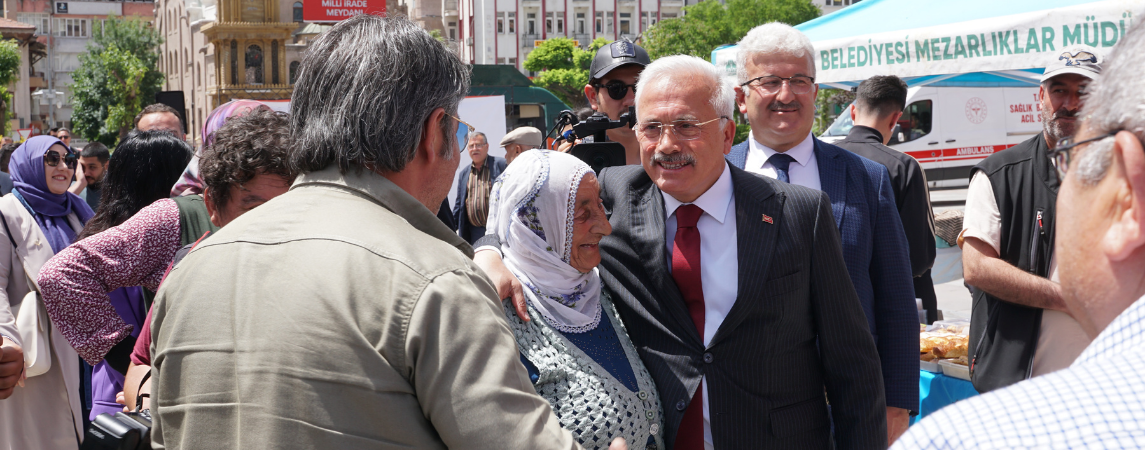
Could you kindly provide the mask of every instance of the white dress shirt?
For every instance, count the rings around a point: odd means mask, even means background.
[[[691,203],[701,208],[704,212],[698,220],[697,227],[701,237],[700,249],[701,255],[701,280],[705,306],[705,316],[703,342],[707,346],[735,303],[738,293],[738,267],[737,234],[733,185],[729,169],[725,166],[723,172],[714,185]],[[662,192],[665,203],[665,241],[670,262],[677,227],[676,208],[685,204]],[[704,440],[707,448],[712,449],[712,438],[707,387],[705,378],[702,382],[703,399]]]
[[[795,164],[790,165],[788,172],[790,183],[822,191],[820,177],[814,151],[814,141],[810,132],[805,139],[794,147],[784,152],[795,159]],[[761,144],[752,137],[748,140],[749,146],[744,169],[749,172],[766,176],[773,179],[777,179],[777,171],[768,158],[779,152]]]

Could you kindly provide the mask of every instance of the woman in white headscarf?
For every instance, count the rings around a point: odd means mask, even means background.
[[[622,436],[632,448],[663,448],[660,404],[653,380],[647,372],[602,286],[597,266],[600,262],[599,240],[612,232],[599,195],[599,184],[591,168],[572,155],[536,149],[520,155],[496,181],[491,194],[489,229],[501,237],[505,265],[523,283],[531,322],[521,321],[510,304],[504,308],[519,346],[522,360],[539,394],[550,402],[562,426],[570,431],[586,449],[606,449],[612,440]]]

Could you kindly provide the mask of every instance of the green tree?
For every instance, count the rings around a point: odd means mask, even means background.
[[[532,80],[535,84],[550,91],[566,104],[574,108],[589,106],[584,96],[584,87],[589,81],[588,70],[592,60],[598,50],[610,42],[603,38],[597,38],[590,44],[587,50],[576,47],[572,39],[564,38],[553,38],[545,41],[530,52],[524,63],[525,69],[540,73]]]
[[[8,89],[8,85],[18,80],[20,62],[19,44],[14,40],[0,40],[0,134],[7,135],[11,132],[10,125],[7,114],[11,104],[12,96]]]
[[[128,18],[110,17],[104,23],[93,27],[93,40],[88,45],[86,53],[80,55],[80,68],[72,74],[73,82],[72,86],[74,110],[72,119],[76,133],[91,141],[98,141],[111,147],[131,129],[134,117],[142,107],[151,103],[164,82],[164,75],[156,68],[160,57],[159,46],[164,42],[157,31],[148,23],[137,17]]]
[[[685,54],[709,59],[713,50],[722,45],[736,43],[754,27],[766,23],[776,21],[794,25],[819,17],[821,11],[807,0],[728,0],[722,4],[717,0],[707,0],[700,3],[684,7],[685,15],[679,18],[663,20],[649,29],[644,35],[643,45],[652,59],[670,55]]]

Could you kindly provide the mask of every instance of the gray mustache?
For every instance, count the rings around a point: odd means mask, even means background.
[[[666,154],[657,152],[652,157],[652,162],[660,164],[694,164],[695,160],[694,156],[690,154],[680,153]]]
[[[774,101],[770,104],[768,108],[773,111],[780,109],[794,109],[798,110],[802,109],[801,103],[797,100],[787,103],[783,103],[778,101]]]

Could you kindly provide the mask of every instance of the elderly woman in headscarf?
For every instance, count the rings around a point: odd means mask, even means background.
[[[506,266],[523,283],[531,322],[521,320],[510,304],[504,307],[521,353],[521,358],[538,393],[549,401],[560,422],[586,449],[605,449],[614,438],[623,437],[632,448],[663,447],[660,404],[652,378],[642,363],[612,303],[602,287],[597,266],[601,260],[599,241],[612,232],[599,195],[599,183],[590,167],[571,155],[538,149],[521,155],[496,181],[491,194],[489,228],[504,239],[501,248]]]
[[[80,390],[80,361],[75,351],[44,312],[37,295],[26,295],[37,287],[32,282],[43,264],[56,253],[68,246],[93,213],[85,201],[68,191],[77,162],[77,156],[58,139],[48,136],[36,136],[19,146],[13,154],[10,163],[10,172],[14,185],[12,194],[0,198],[0,233],[5,234],[0,239],[0,333],[3,337],[6,355],[15,345],[23,348],[22,358],[25,369],[20,376],[24,387],[16,387],[7,399],[0,401],[0,448],[25,449],[75,449],[83,435]],[[45,333],[49,339],[41,340]],[[46,347],[37,346],[46,342]]]
[[[214,133],[221,128],[226,121],[232,117],[244,114],[256,110],[271,110],[269,106],[262,102],[254,100],[232,100],[217,107],[210,113],[205,121],[200,135],[202,142],[199,152],[194,155],[181,176],[171,190],[171,197],[179,197],[189,195],[202,194],[204,186],[199,174],[199,155],[202,149],[208,148],[213,141]]]

